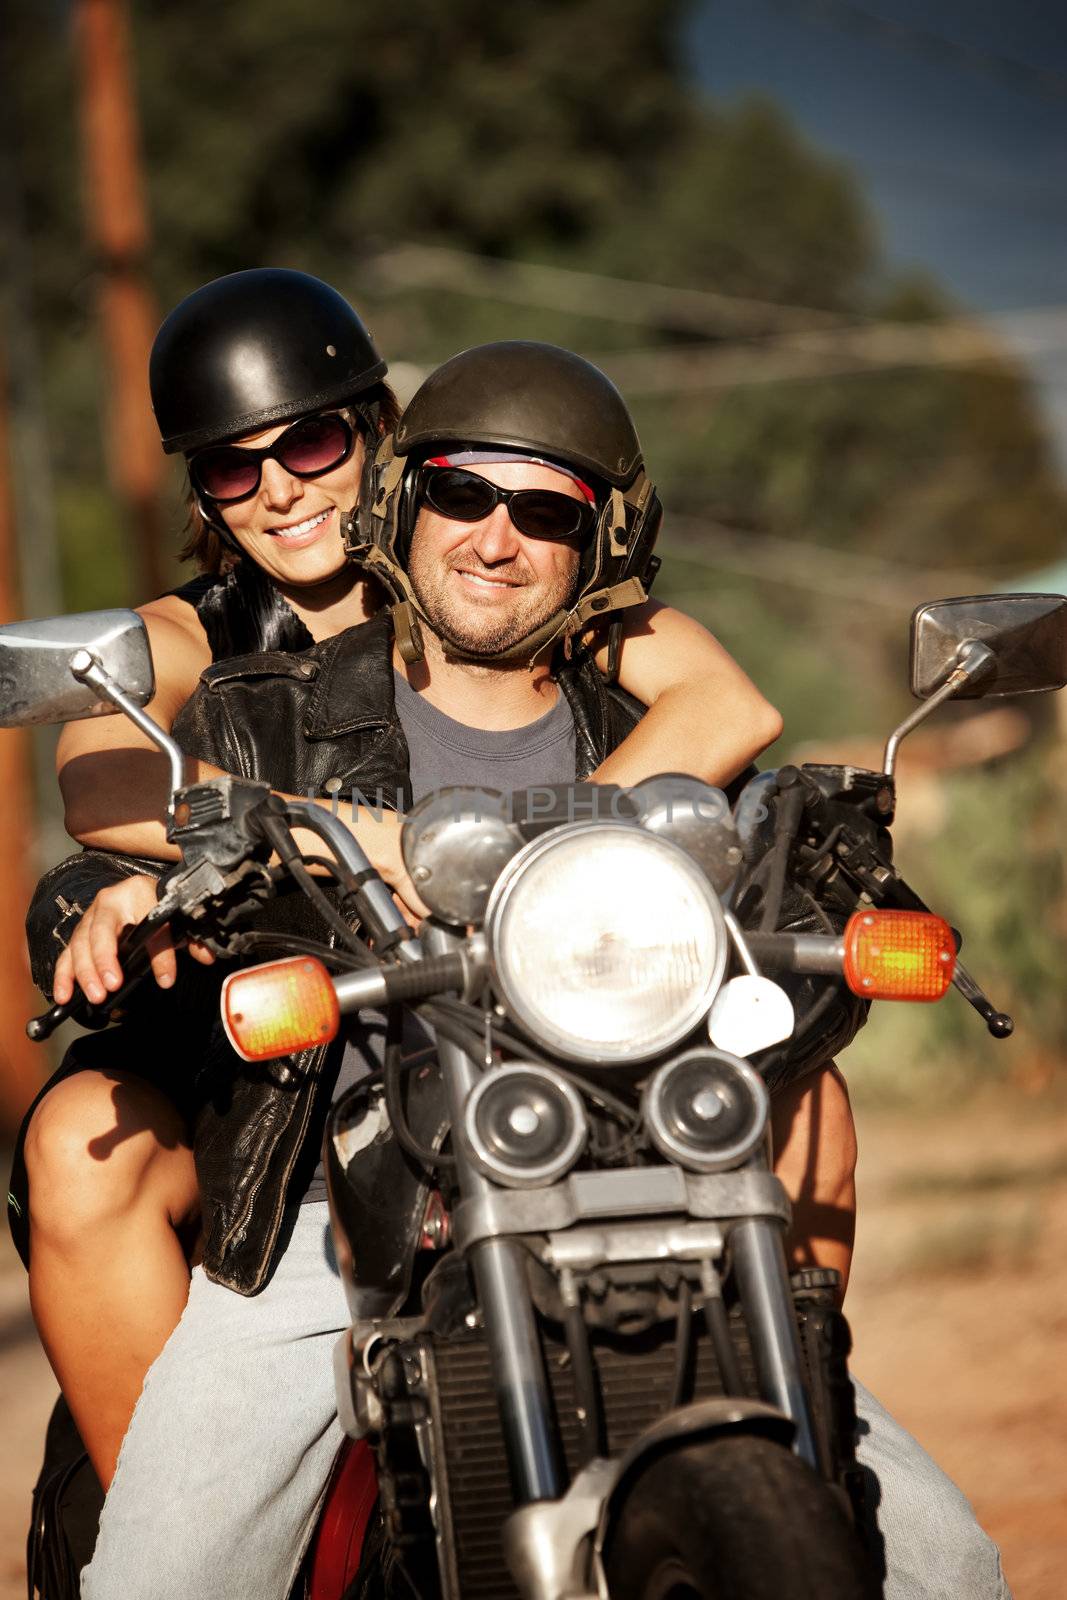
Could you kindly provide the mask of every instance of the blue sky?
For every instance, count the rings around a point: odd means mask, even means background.
[[[1067,460],[1067,28],[1059,0],[863,0],[699,0],[687,29],[686,54],[698,82],[720,101],[756,90],[770,94],[784,106],[809,140],[853,166],[878,220],[889,264],[929,268],[959,302],[998,321],[1010,341],[1014,333],[1010,313],[1037,307],[1065,307],[1058,341],[1053,327],[1042,350],[1026,349],[1063,462]]]

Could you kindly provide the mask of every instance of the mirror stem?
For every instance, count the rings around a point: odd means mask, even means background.
[[[976,640],[966,640],[957,651],[957,665],[942,685],[918,708],[895,729],[886,744],[883,762],[883,773],[890,778],[894,776],[897,754],[901,741],[943,703],[959,692],[966,684],[987,674],[996,662],[995,653],[987,646]]]
[[[167,757],[170,764],[170,786],[172,794],[183,787],[185,780],[185,758],[181,749],[171,736],[164,732],[145,711],[118,686],[89,651],[81,649],[70,658],[70,671],[77,680],[86,684],[124,713]]]

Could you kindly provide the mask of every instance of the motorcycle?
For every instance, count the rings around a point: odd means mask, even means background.
[[[224,979],[220,1013],[232,1046],[247,1061],[273,1061],[343,1034],[345,1021],[372,1007],[387,1013],[386,1059],[333,1107],[324,1146],[331,1219],[353,1324],[335,1352],[339,1415],[351,1443],[337,1466],[301,1589],[312,1600],[410,1594],[452,1600],[657,1600],[870,1595],[877,1583],[862,1541],[862,1479],[856,1467],[848,1333],[830,1270],[788,1272],[783,1243],[790,1205],[770,1166],[767,1080],[804,1050],[823,1060],[872,999],[938,1001],[954,983],[1000,1038],[1012,1029],[957,961],[957,939],[896,872],[890,846],[896,755],[903,737],[948,698],[1038,692],[1067,682],[1067,599],[1014,595],[947,600],[920,608],[912,619],[912,692],[924,702],[889,738],[881,773],[836,766],[785,767],[749,781],[735,805],[693,778],[659,777],[626,792],[582,786],[509,796],[452,788],[420,802],[403,824],[404,862],[432,914],[416,938],[348,830],[329,812],[236,777],[185,786],[181,751],[142,711],[153,690],[147,640],[134,613],[104,613],[0,629],[1,724],[62,720],[114,707],[130,717],[171,759],[169,834],[183,856],[154,912],[124,940],[125,986],[102,1007],[55,1006],[28,1029],[44,1039],[69,1015],[99,1025],[143,975],[145,941],[164,920],[225,956],[255,959]],[[332,937],[320,943],[255,930],[255,911],[287,881],[313,901]],[[322,839],[332,898],[299,854],[290,830],[299,823]],[[404,1017],[431,1032],[435,1052],[405,1050]]]

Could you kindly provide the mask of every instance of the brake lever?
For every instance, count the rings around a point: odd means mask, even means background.
[[[994,1038],[1003,1039],[1010,1037],[1014,1031],[1014,1019],[1008,1014],[997,1010],[968,971],[957,960],[952,979],[952,984],[985,1021],[989,1032]],[[894,873],[893,878],[883,887],[883,902],[902,910],[929,912],[930,908],[900,876]],[[953,928],[953,935],[958,949],[962,942],[959,932]]]
[[[1014,1020],[1009,1014],[997,1011],[967,970],[957,962],[953,973],[952,984],[982,1017],[985,1021],[989,1032],[994,1038],[1003,1039],[1010,1037],[1014,1030]]]

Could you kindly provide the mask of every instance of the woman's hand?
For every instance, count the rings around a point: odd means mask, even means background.
[[[54,1000],[62,1005],[71,999],[76,983],[92,1003],[98,1005],[122,986],[123,975],[118,956],[118,941],[124,930],[142,921],[157,904],[157,879],[149,875],[136,875],[101,890],[79,922],[66,949],[62,953],[56,965],[53,984]],[[169,926],[163,925],[145,946],[156,982],[164,989],[173,986],[177,972],[176,949]],[[189,952],[202,964],[210,964],[215,958],[204,946],[189,944]]]
[[[124,931],[142,921],[157,904],[157,879],[150,875],[134,875],[100,891],[77,925],[69,943],[56,964],[52,991],[57,1004],[69,1001],[77,984],[92,1003],[98,1005],[122,986],[123,975],[118,956],[118,942]],[[412,926],[428,913],[404,865],[400,845],[401,819],[394,813],[340,807],[340,814],[365,850],[372,864],[393,890],[400,909]],[[163,989],[173,986],[177,973],[176,948],[170,928],[164,924],[145,946],[156,981]],[[204,946],[192,943],[187,945],[190,955],[205,965],[215,959]],[[321,849],[321,840],[297,828],[298,842],[311,851]]]

